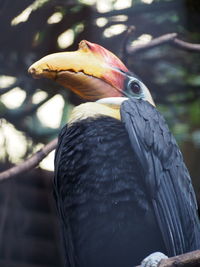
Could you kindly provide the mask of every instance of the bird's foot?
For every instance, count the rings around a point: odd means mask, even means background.
[[[161,260],[163,259],[167,259],[168,257],[164,254],[160,252],[157,252],[153,253],[146,257],[141,263],[141,267],[158,267]]]

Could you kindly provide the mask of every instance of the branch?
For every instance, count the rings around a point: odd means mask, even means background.
[[[165,44],[170,44],[175,46],[184,50],[195,51],[196,51],[200,52],[200,44],[195,44],[186,42],[181,40],[177,38],[177,33],[169,33],[156,38],[155,38],[149,42],[148,43],[134,46],[128,46],[127,49],[128,54],[131,55],[135,54],[139,52],[142,52],[149,49]]]
[[[38,151],[29,158],[20,164],[13,167],[5,171],[0,173],[0,181],[7,179],[22,173],[31,169],[35,167],[52,151],[56,148],[57,143],[58,139],[56,138],[43,147],[42,149]]]
[[[24,117],[32,114],[36,112],[39,108],[53,97],[52,95],[48,95],[48,96],[37,104],[34,104],[30,105],[30,103],[23,104],[25,105],[21,108],[20,107],[20,111],[18,111],[17,115],[21,117]]]
[[[200,266],[200,250],[196,250],[196,251],[191,252],[180,255],[166,259],[161,260],[159,267],[194,267]],[[141,265],[139,266],[135,266],[137,267],[141,267]]]
[[[145,44],[138,45],[132,46],[127,47],[128,53],[130,54],[134,54],[138,52],[143,52],[144,50],[148,50],[148,49],[156,47],[163,44],[170,43],[177,35],[177,33],[168,33],[170,34],[166,34],[152,40]]]
[[[7,87],[1,88],[0,89],[0,95],[2,95],[8,92],[14,88],[15,87],[17,87],[21,85],[21,82],[17,81],[16,82]]]
[[[200,44],[196,44],[190,43],[180,40],[177,38],[176,37],[173,41],[173,45],[184,50],[195,51],[196,51],[200,52]]]
[[[16,109],[3,109],[6,111],[2,112],[1,117],[5,119],[8,122],[14,125],[17,130],[25,132],[27,136],[32,138],[37,141],[45,143],[47,138],[48,138],[53,135],[57,135],[58,133],[58,129],[51,128],[44,125],[42,123],[36,115],[37,114],[33,114],[30,118],[26,119],[29,114],[31,114],[31,109],[30,111],[28,108],[26,113],[25,106],[22,110],[22,107],[20,107]],[[30,109],[33,107],[31,105]],[[37,105],[36,103],[36,107],[38,107]]]

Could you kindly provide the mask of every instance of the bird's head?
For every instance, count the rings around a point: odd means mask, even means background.
[[[134,97],[139,99],[143,99],[150,102],[153,106],[154,103],[150,93],[146,86],[128,70],[121,60],[108,50],[99,45],[84,40],[80,42],[78,51],[56,53],[48,55],[36,62],[29,68],[29,72],[36,78],[45,77],[54,80],[65,87],[70,89],[85,100],[96,101],[104,98],[117,97]]]

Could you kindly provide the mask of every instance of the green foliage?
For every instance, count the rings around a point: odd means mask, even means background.
[[[199,127],[200,123],[200,101],[198,98],[197,100],[191,103],[189,107],[189,116],[191,123],[193,126],[194,127]]]

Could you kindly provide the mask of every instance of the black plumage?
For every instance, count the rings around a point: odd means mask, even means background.
[[[125,123],[133,149],[136,153],[141,164],[141,168],[146,171],[143,177],[148,192],[148,196],[153,205],[157,221],[158,221],[168,255],[171,256],[188,252],[200,248],[200,228],[199,219],[197,213],[197,204],[195,195],[188,171],[184,163],[182,155],[173,136],[170,131],[162,115],[151,105],[147,101],[131,99],[123,103],[121,108],[122,120]]]
[[[58,209],[61,217],[65,247],[66,267],[130,267],[140,263],[143,258],[156,251],[160,251],[170,256],[200,248],[200,229],[196,211],[196,203],[191,181],[180,152],[173,137],[170,133],[163,118],[156,109],[145,101],[130,99],[122,104],[121,108],[122,122],[110,117],[104,117],[90,118],[78,121],[69,126],[65,126],[61,131],[55,159],[55,192]]]

